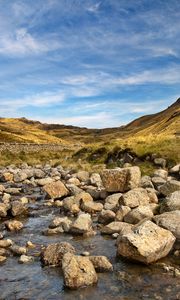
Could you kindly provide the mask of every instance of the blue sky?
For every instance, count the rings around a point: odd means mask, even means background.
[[[179,97],[180,75],[180,0],[56,0],[0,0],[0,117],[24,117],[45,122],[76,125],[97,128],[117,126],[127,123],[133,119],[145,114],[153,113],[164,109]]]

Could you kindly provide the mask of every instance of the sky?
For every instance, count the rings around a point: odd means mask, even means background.
[[[164,109],[175,101],[180,95],[179,91],[180,83],[180,0],[0,0],[0,117],[23,117],[48,123],[55,123],[80,126],[91,128],[99,128],[121,126],[140,116],[157,112]]]

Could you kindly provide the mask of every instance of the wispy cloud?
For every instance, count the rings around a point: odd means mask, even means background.
[[[101,2],[97,2],[99,3],[95,3],[95,4],[88,7],[87,10],[88,11],[92,13],[96,13],[99,9],[101,4]]]
[[[83,1],[77,0],[70,1],[62,0],[36,0],[32,5],[31,1],[22,0],[0,1],[0,114],[16,116],[24,114],[29,118],[40,117],[51,121],[51,116],[57,121],[92,127],[117,126],[143,114],[150,113],[160,110],[172,101],[174,101],[173,96],[178,94],[180,79],[180,66],[179,62],[180,54],[179,46],[180,40],[180,4],[179,0],[163,1],[152,1],[150,6],[147,1],[104,0],[106,1],[90,0]]]
[[[39,54],[45,52],[51,51],[57,49],[60,45],[57,41],[41,40],[34,37],[29,33],[28,33],[26,28],[21,28],[16,30],[14,35],[11,35],[3,36],[0,41],[0,54],[8,55],[12,55],[19,56],[26,55]]]

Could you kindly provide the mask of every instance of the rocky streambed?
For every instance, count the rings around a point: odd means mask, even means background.
[[[104,170],[101,175],[97,173],[91,174],[85,171],[65,170],[60,166],[54,168],[48,165],[43,166],[39,165],[32,167],[24,164],[18,167],[12,165],[5,168],[0,169],[0,243],[0,299],[56,299],[100,299],[180,299],[180,195],[179,164],[170,170],[160,168],[155,171],[153,177],[141,176],[140,169],[126,164],[123,168]]]

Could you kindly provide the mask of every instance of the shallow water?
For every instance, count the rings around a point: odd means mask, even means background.
[[[24,225],[23,230],[17,233],[5,232],[5,237],[10,238],[18,244],[24,246],[28,240],[38,245],[35,249],[29,250],[28,255],[39,253],[41,246],[56,242],[67,241],[71,243],[76,249],[78,254],[84,251],[88,251],[93,255],[106,255],[114,265],[114,273],[108,273],[98,274],[99,279],[97,285],[73,291],[64,288],[62,272],[59,267],[42,267],[39,257],[35,257],[34,262],[27,264],[18,264],[18,257],[8,257],[7,261],[0,266],[0,300],[29,299],[39,300],[42,299],[56,299],[61,300],[88,299],[129,300],[150,299],[176,300],[180,299],[180,278],[174,277],[172,272],[167,273],[161,267],[156,265],[148,266],[130,263],[120,258],[116,258],[116,253],[115,240],[99,234],[93,237],[85,239],[66,234],[47,236],[41,234],[48,226],[55,215],[59,215],[59,208],[51,208],[43,205],[42,201],[37,201],[30,205],[30,217],[24,219],[20,219]],[[161,261],[171,265],[178,263],[173,257],[169,257]],[[1,222],[1,230],[3,227],[3,222]]]

